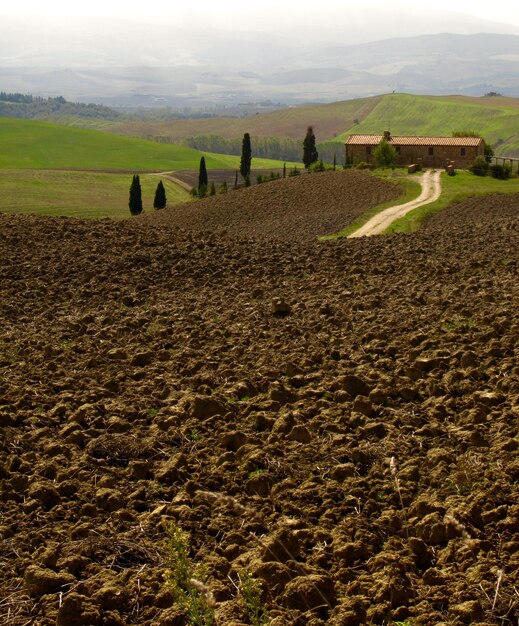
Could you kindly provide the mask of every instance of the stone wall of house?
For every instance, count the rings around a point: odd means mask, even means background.
[[[417,162],[419,160],[427,167],[444,167],[447,161],[452,161],[457,168],[465,169],[473,163],[477,156],[483,156],[484,150],[482,145],[477,147],[469,146],[463,148],[459,146],[400,146],[395,145],[398,154],[396,164],[404,166]],[[346,159],[352,160],[354,164],[361,162],[374,163],[373,154],[377,146],[355,145],[346,145]]]

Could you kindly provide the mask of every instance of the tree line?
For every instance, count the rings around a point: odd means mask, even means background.
[[[254,146],[254,157],[288,161],[299,161],[301,157],[301,140],[284,137],[263,137],[251,136],[251,142]],[[242,140],[238,138],[226,138],[215,135],[200,135],[186,138],[183,142],[184,145],[201,151],[238,156],[241,154],[241,146]],[[317,143],[317,150],[324,161],[331,163],[335,154],[340,160],[344,153],[344,143],[335,141]],[[155,140],[163,142],[165,138],[161,137]]]
[[[319,153],[317,149],[316,140],[313,128],[309,126],[305,137],[302,143],[302,160],[305,167],[308,171],[323,171],[325,168],[322,158],[319,162]],[[252,141],[249,133],[244,133],[241,143],[240,165],[238,170],[236,170],[234,188],[238,188],[238,173],[242,178],[246,187],[250,186],[251,182],[252,152]],[[201,155],[198,176],[198,185],[191,190],[191,194],[196,197],[203,198],[208,194],[213,195],[217,194],[214,180],[209,187],[209,180],[205,157]],[[129,208],[132,215],[138,215],[143,212],[142,192],[139,175],[134,174],[130,188],[129,197]],[[162,181],[158,182],[153,205],[155,209],[161,209],[166,207],[167,201],[164,187]],[[280,178],[280,174],[272,172],[270,177],[264,177],[258,176],[258,183]],[[225,180],[220,187],[219,193],[224,193],[228,190]],[[288,175],[293,176],[299,174],[298,168],[294,168]],[[283,168],[283,179],[287,174],[286,163]],[[336,155],[333,154],[333,170],[336,166]]]
[[[90,103],[89,104],[68,102],[63,96],[47,98],[38,97],[16,93],[0,92],[0,116],[21,119],[32,119],[52,114],[65,115],[94,119],[113,120],[121,118],[121,114],[106,106]]]

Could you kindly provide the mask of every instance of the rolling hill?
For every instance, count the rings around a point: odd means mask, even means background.
[[[151,141],[43,122],[10,118],[0,118],[0,134],[2,141],[0,152],[0,168],[18,169],[35,168],[108,169],[133,170],[137,171],[156,170],[198,169],[201,153],[196,150],[172,144],[166,145]],[[206,160],[208,168],[235,169],[239,164],[237,157],[208,154]],[[255,167],[275,167],[280,165],[269,161],[255,160]]]
[[[517,149],[517,134],[516,130],[519,126],[519,100],[514,98],[498,97],[475,98],[460,96],[415,96],[404,94],[390,94],[383,97],[359,124],[346,130],[337,138],[345,140],[350,133],[378,133],[389,128],[393,134],[416,135],[451,135],[452,131],[465,130],[473,130],[484,137],[487,141],[496,147],[496,153],[512,156],[519,153]]]
[[[115,123],[105,129],[111,132],[140,137],[160,137],[169,141],[181,143],[188,141],[190,137],[216,135],[224,139],[240,138],[245,131],[256,137],[280,137],[298,140],[303,137],[307,125],[313,125],[318,142],[343,142],[350,133],[379,133],[388,128],[394,133],[410,135],[416,134],[449,135],[454,131],[473,130],[480,134],[493,145],[498,155],[519,156],[519,99],[507,97],[433,96],[421,96],[396,93],[320,105],[304,105],[245,118],[213,118],[201,120],[178,120],[167,122],[131,122]]]

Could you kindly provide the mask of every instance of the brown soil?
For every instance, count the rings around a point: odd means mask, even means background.
[[[200,230],[226,231],[233,234],[296,241],[312,240],[322,235],[334,233],[346,227],[357,217],[369,209],[384,202],[398,199],[403,190],[398,184],[382,180],[358,170],[341,170],[296,176],[269,182],[184,204],[171,207],[151,219],[172,226]]]
[[[407,621],[414,625],[517,623],[519,578],[518,437],[519,223],[505,196],[474,201],[431,221],[417,234],[319,243],[269,240],[181,230],[164,215],[120,223],[0,215],[0,507],[0,622],[9,625],[168,625],[184,623],[162,579],[167,566],[164,525],[173,521],[190,535],[190,562],[205,566],[219,625],[251,624],[235,585],[246,570],[261,581],[272,625],[347,626]],[[482,219],[487,207],[492,207],[492,219]]]

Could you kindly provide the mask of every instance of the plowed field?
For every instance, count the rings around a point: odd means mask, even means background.
[[[196,233],[178,227],[173,214],[116,223],[0,215],[0,623],[11,625],[66,626],[137,625],[176,626],[186,623],[163,579],[174,551],[167,548],[167,527],[173,524],[189,535],[190,574],[202,578],[216,599],[216,625],[259,624],[239,590],[248,573],[263,586],[261,604],[272,626],[314,626],[479,624],[517,625],[519,593],[519,369],[518,358],[519,304],[517,199],[502,197],[468,202],[432,219],[418,234],[316,243],[308,235],[323,234],[322,225],[250,227],[261,239],[241,235],[246,221],[237,213],[240,236],[213,232],[199,220]]]
[[[265,183],[192,202],[172,206],[166,211],[152,217],[153,221],[163,220],[168,224],[196,230],[226,231],[233,234],[282,240],[301,241],[315,239],[319,236],[334,233],[346,227],[357,217],[372,207],[391,200],[396,200],[403,194],[403,188],[396,183],[385,181],[358,170],[343,170],[301,175]]]

